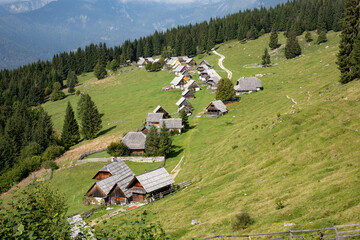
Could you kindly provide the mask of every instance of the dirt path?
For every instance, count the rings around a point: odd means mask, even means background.
[[[231,81],[232,76],[232,72],[223,66],[223,61],[225,58],[225,56],[220,54],[213,49],[212,52],[217,55],[221,57],[220,58],[218,62],[219,67],[228,73],[228,77]]]
[[[292,98],[287,95],[286,94],[286,98],[291,100],[293,104],[292,106],[292,110],[288,113],[285,114],[291,114],[295,113],[295,107],[297,104],[297,102]]]
[[[178,174],[181,170],[180,165],[184,158],[184,154],[179,162],[171,172],[171,174],[170,174],[173,179],[175,179]]]

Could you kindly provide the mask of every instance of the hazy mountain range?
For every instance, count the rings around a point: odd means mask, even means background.
[[[121,44],[125,39],[131,39],[150,34],[157,30],[162,30],[179,25],[199,22],[210,19],[210,17],[223,16],[243,9],[264,6],[271,6],[286,0],[184,0],[180,1],[176,0],[69,0],[30,0],[26,1],[0,0],[0,68],[12,68],[41,59],[50,59],[56,52],[73,50],[91,43],[106,42],[109,46]]]

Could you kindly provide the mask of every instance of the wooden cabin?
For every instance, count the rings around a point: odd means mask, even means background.
[[[211,68],[211,66],[206,60],[202,60],[199,65],[205,65],[210,68]]]
[[[154,109],[153,113],[163,113],[163,119],[165,119],[170,118],[170,117],[169,113],[161,106],[159,105]]]
[[[180,107],[185,106],[191,109],[192,109],[192,105],[191,104],[186,98],[182,97],[180,99],[176,104],[178,107],[178,108],[182,108]]]
[[[146,125],[151,126],[159,127],[160,126],[160,122],[163,118],[164,114],[162,113],[148,113],[148,117],[146,119]]]
[[[100,169],[97,173],[92,179],[98,180],[102,180],[115,175],[121,175],[125,176],[131,174],[133,174],[132,170],[122,161],[120,160],[116,160],[106,165]]]
[[[195,97],[194,93],[188,89],[186,89],[186,90],[182,92],[182,97],[186,98],[187,99],[194,99]]]
[[[128,147],[131,153],[137,154],[141,154],[145,153],[145,145],[146,135],[141,132],[129,132],[122,138],[122,142]]]
[[[221,116],[227,113],[228,111],[224,103],[220,100],[216,100],[216,101],[211,102],[207,108],[206,109],[206,113],[211,116],[218,117],[216,116]]]
[[[179,108],[178,109],[178,113],[182,113],[180,112],[184,110],[187,115],[187,116],[191,116],[192,114],[192,110],[186,106],[184,105]]]
[[[187,66],[192,67],[196,66],[197,65],[195,60],[191,58],[189,58],[186,62]]]
[[[169,119],[165,119],[161,120],[160,126],[162,127],[164,123],[168,131],[174,131],[179,133],[180,135],[184,127],[182,123],[182,119],[180,118],[173,118]]]
[[[184,89],[186,84],[187,84],[188,78],[182,75],[178,77],[176,77],[172,80],[170,84],[171,84],[172,88],[183,89]]]
[[[113,186],[105,200],[105,203],[107,203],[110,205],[119,205],[128,204],[132,199],[132,195],[131,191],[127,188],[126,189],[127,186],[133,178],[134,175],[132,175],[118,182]]]
[[[259,91],[263,89],[260,79],[259,79],[255,77],[241,77],[241,78],[237,80],[237,83],[235,87],[234,85],[234,90],[236,91],[236,95],[240,95],[245,93],[249,93]]]
[[[201,90],[201,88],[199,84],[194,80],[190,80],[185,86],[185,89],[187,89],[193,92],[195,92]]]
[[[168,190],[174,182],[174,181],[164,167],[159,168],[139,175],[134,176],[130,183],[128,184],[127,188],[131,191],[132,195],[132,200],[138,202],[146,200],[146,195],[151,195],[159,193]]]

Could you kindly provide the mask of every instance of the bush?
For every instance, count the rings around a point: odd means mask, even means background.
[[[108,147],[107,149],[107,153],[114,157],[124,156],[128,156],[130,155],[130,151],[126,145],[121,142],[112,142]]]
[[[285,206],[285,201],[281,199],[277,199],[275,202],[276,206],[276,209],[279,210],[284,208]]]
[[[53,171],[58,169],[60,167],[52,160],[49,160],[45,161],[42,165],[42,167],[46,168],[44,169],[49,169],[53,170]]]
[[[50,96],[50,100],[53,101],[57,101],[62,99],[65,98],[65,93],[64,93],[61,91],[53,91]]]
[[[29,157],[36,156],[34,155],[39,155],[41,154],[43,149],[42,148],[38,143],[34,142],[30,142],[29,144],[24,147],[21,151],[21,156],[23,159]]]
[[[45,151],[43,154],[43,158],[46,160],[52,160],[60,156],[65,152],[65,148],[62,146],[49,146]]]
[[[232,226],[235,231],[237,230],[246,229],[246,228],[254,223],[254,221],[247,212],[245,212],[240,214],[239,214],[235,216],[235,220],[232,225]]]

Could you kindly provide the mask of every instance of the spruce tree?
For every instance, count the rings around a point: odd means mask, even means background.
[[[70,102],[68,102],[63,128],[61,137],[63,145],[67,149],[74,145],[80,140],[79,127],[77,122],[75,118],[74,112]]]
[[[360,79],[360,32],[359,32],[356,39],[355,40],[353,47],[351,62],[352,66],[350,67],[351,77],[353,79]]]
[[[272,50],[277,48],[279,47],[278,40],[278,34],[275,28],[273,28],[272,33],[271,31],[269,46]]]
[[[321,31],[318,36],[317,43],[318,44],[320,44],[326,42],[327,40],[326,32],[325,31]]]
[[[155,156],[158,154],[159,142],[159,136],[157,130],[155,126],[151,126],[149,131],[146,137],[145,144],[145,153],[149,156]]]
[[[188,117],[184,109],[180,112],[179,116],[182,120],[182,125],[183,123],[184,129],[185,129],[189,128],[189,124]]]
[[[68,90],[69,93],[74,93],[75,91],[75,87],[78,82],[78,79],[74,71],[69,71],[68,73],[67,80],[67,84],[69,89]]]
[[[83,114],[84,107],[85,101],[87,96],[86,95],[88,94],[82,94],[80,97],[80,98],[77,104],[77,116],[80,121],[81,121]]]
[[[94,68],[94,73],[95,77],[99,80],[104,78],[107,74],[105,67],[99,62],[98,62]]]
[[[285,48],[285,57],[288,59],[294,58],[297,56],[301,55],[301,48],[298,42],[294,28],[292,27],[288,35],[287,42]]]
[[[101,117],[95,104],[91,99],[89,95],[85,95],[85,100],[83,108],[82,119],[81,118],[82,132],[83,134],[85,139],[92,139],[96,137],[98,132],[100,131],[102,127],[101,123],[102,123]]]
[[[354,73],[352,72],[354,68],[353,61],[352,63],[352,58],[355,40],[359,33],[360,15],[360,9],[359,0],[346,0],[346,6],[344,16],[342,20],[342,25],[343,29],[341,35],[340,46],[339,44],[338,62],[337,60],[338,67],[341,73],[341,77],[340,82],[344,84],[349,82],[355,79]]]
[[[271,62],[269,52],[268,54],[268,49],[266,48],[265,47],[264,54],[262,57],[262,65],[263,67],[267,67],[270,66]]]
[[[171,152],[172,150],[172,140],[169,133],[168,132],[165,123],[163,123],[160,134],[159,139],[159,148],[158,153],[159,151],[159,155],[167,157]]]
[[[311,34],[308,30],[305,35],[305,38],[306,42],[309,42],[313,41]]]
[[[216,93],[216,99],[225,102],[223,101],[228,101],[232,99],[235,94],[234,86],[230,79],[226,78],[222,78],[219,82],[217,86]]]

